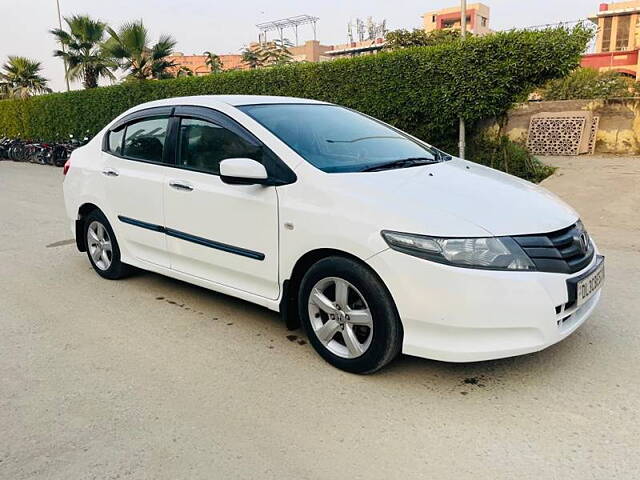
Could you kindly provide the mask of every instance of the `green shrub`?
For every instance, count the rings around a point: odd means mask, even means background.
[[[506,136],[486,133],[474,137],[469,144],[469,156],[473,161],[511,174],[535,183],[539,183],[555,172],[555,168],[542,163],[523,146],[511,140]]]
[[[600,73],[596,70],[588,68],[579,68],[563,78],[551,80],[541,89],[540,93],[543,100],[563,100],[586,99],[602,99],[632,97],[636,95],[635,88],[636,84],[635,80],[620,74],[612,71]]]
[[[399,29],[387,33],[385,41],[385,48],[392,49],[404,48],[420,46],[433,46],[458,40],[462,37],[459,30],[453,30],[449,29],[443,30],[436,30],[429,32],[422,29],[415,29],[411,31],[404,29]]]
[[[168,80],[129,82],[109,87],[39,96],[24,100],[0,100],[0,137],[4,135],[47,140],[59,139],[71,133],[77,136],[95,133],[116,116],[130,107],[151,100],[177,96],[209,94],[258,94],[285,95],[318,99],[351,107],[381,119],[441,147],[448,148],[454,146],[457,133],[457,117],[464,116],[470,129],[482,119],[499,116],[508,110],[517,98],[553,78],[560,78],[575,69],[591,34],[587,29],[579,26],[571,30],[560,28],[537,31],[514,31],[453,41],[430,47],[418,47],[327,62],[301,64],[244,71],[235,71],[201,77],[186,77]]]

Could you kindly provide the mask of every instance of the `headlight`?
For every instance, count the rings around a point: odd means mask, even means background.
[[[509,237],[463,238],[445,238],[389,231],[381,231],[382,236],[390,248],[410,255],[437,262],[461,267],[502,270],[535,270],[535,266],[531,260],[514,240]]]

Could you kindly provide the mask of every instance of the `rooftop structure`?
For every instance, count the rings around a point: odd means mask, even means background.
[[[450,29],[461,29],[461,23],[462,13],[459,3],[458,6],[428,12],[423,15],[423,27],[425,31],[430,32],[435,30]],[[490,8],[482,3],[474,3],[468,5],[466,10],[467,22],[467,31],[475,35],[481,35],[491,33],[489,26],[490,14]]]
[[[285,40],[284,31],[287,29],[294,29],[294,35],[295,45],[299,45],[298,32],[298,26],[311,24],[313,31],[313,40],[316,40],[316,26],[318,19],[320,18],[308,15],[299,15],[287,18],[261,23],[256,25],[260,32],[259,37],[259,42],[263,43],[267,41],[267,34],[271,31],[277,31],[279,40]]]

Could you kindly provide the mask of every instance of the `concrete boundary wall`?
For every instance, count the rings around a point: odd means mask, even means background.
[[[533,115],[545,112],[554,112],[590,111],[600,117],[599,127],[596,142],[596,153],[631,154],[640,154],[640,98],[634,99],[581,100],[530,102],[518,105],[509,112],[507,122],[503,129],[503,133],[513,140],[520,142],[526,142],[530,120]]]

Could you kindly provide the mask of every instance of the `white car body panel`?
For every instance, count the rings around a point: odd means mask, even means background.
[[[122,215],[135,219],[142,219],[146,222],[163,226],[165,217],[163,197],[163,190],[167,177],[172,169],[168,167],[123,159],[102,151],[102,172],[114,171],[118,176],[104,175],[104,192],[108,201],[104,203],[111,225],[118,224],[118,237],[127,247],[128,253],[139,260],[166,267],[170,267],[170,260],[165,236],[152,231],[119,221],[118,217]]]
[[[404,335],[403,352],[411,355],[451,362],[479,361],[513,356],[539,351],[566,338],[586,320],[599,300],[601,291],[579,308],[556,313],[554,307],[566,304],[568,299],[566,280],[581,273],[569,275],[540,272],[501,272],[453,267],[431,262],[416,262],[416,258],[391,250],[386,251],[368,260],[369,265],[381,275],[395,300],[403,323]],[[596,261],[595,257],[585,271],[593,267]],[[569,321],[558,325],[567,316]]]
[[[567,302],[566,279],[579,276],[593,266],[571,275],[537,272],[519,272],[466,269],[438,264],[391,250],[379,232],[388,230],[447,237],[508,236],[551,232],[573,225],[579,218],[574,210],[545,189],[506,174],[460,159],[427,166],[368,173],[325,173],[309,164],[276,136],[234,106],[265,103],[323,103],[308,100],[277,97],[205,96],[160,100],[135,107],[113,121],[139,109],[170,105],[207,106],[227,115],[250,131],[296,173],[297,182],[275,187],[224,184],[217,176],[177,168],[133,162],[101,152],[101,142],[108,125],[90,143],[74,152],[64,186],[66,208],[74,230],[79,208],[86,203],[95,204],[105,213],[119,241],[124,262],[279,310],[285,283],[298,261],[309,252],[328,249],[346,253],[366,262],[386,284],[396,304],[404,329],[403,353],[447,361],[475,361],[533,352],[562,340],[584,322],[600,299],[600,291],[579,309],[561,313],[574,318],[560,327],[554,308]],[[123,223],[117,219],[125,210],[136,218],[200,237],[265,254],[263,261],[237,256]],[[179,192],[168,185],[175,180],[186,182],[195,188],[192,192]],[[121,176],[112,179],[101,173],[104,168],[115,168]]]
[[[179,169],[171,169],[171,176],[167,179],[164,190],[165,225],[169,228],[203,238],[261,253],[265,258],[261,261],[210,248],[169,236],[167,240],[171,268],[179,272],[188,274],[274,300],[279,297],[278,266],[278,201],[276,189],[272,187],[267,188],[257,185],[229,185],[222,182],[220,177],[209,174]],[[169,185],[173,181],[185,182],[194,187],[188,192],[176,190]]]

